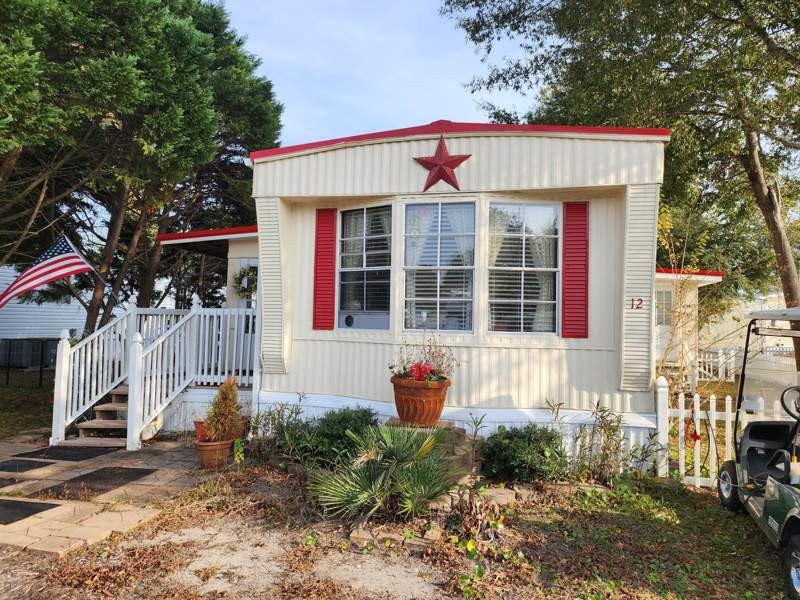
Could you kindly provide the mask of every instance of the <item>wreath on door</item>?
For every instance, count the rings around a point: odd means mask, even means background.
[[[247,299],[253,298],[256,293],[258,270],[256,266],[248,266],[240,269],[235,275],[233,279],[233,286],[234,290],[239,297]]]

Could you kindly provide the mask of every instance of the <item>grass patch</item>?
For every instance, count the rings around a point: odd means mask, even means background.
[[[25,431],[49,427],[52,422],[53,370],[45,370],[42,387],[38,387],[39,377],[38,371],[15,370],[11,372],[9,385],[5,385],[5,370],[0,371],[0,405],[2,409],[0,413],[0,440],[7,438]]]

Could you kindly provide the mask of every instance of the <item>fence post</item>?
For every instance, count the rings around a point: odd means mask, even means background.
[[[261,287],[258,284],[254,305],[256,309],[256,313],[254,321],[254,335],[252,364],[251,403],[250,414],[254,416],[259,413],[259,398],[261,383],[261,341],[262,319]]]
[[[718,451],[716,442],[717,422],[717,400],[716,396],[712,394],[709,399],[710,406],[709,417],[709,424],[710,436],[714,438],[709,440],[709,476],[711,480],[711,486],[715,482],[717,474]]]
[[[693,462],[693,469],[694,485],[698,487],[701,474],[701,463],[702,459],[701,448],[701,438],[698,438],[701,434],[700,403],[700,395],[695,393],[693,396],[693,403],[692,407],[694,431]]]
[[[660,376],[656,382],[657,433],[658,451],[656,457],[656,463],[657,475],[660,477],[668,477],[668,455],[669,433],[669,421],[668,417],[669,407],[669,385],[667,380],[664,376]]]
[[[686,465],[685,457],[685,396],[682,392],[678,398],[678,426],[679,472],[680,481],[685,481],[685,463]]]
[[[141,334],[136,331],[132,341],[129,368],[128,391],[127,434],[127,450],[138,450],[141,446],[140,432],[143,390],[143,371],[142,366],[143,340]]]
[[[68,398],[69,380],[69,370],[70,348],[69,333],[67,329],[63,329],[60,334],[55,365],[52,427],[51,436],[49,442],[51,446],[60,443],[65,437],[66,406]]]

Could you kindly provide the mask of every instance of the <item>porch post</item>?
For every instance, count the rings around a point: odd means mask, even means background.
[[[129,297],[125,304],[127,315],[125,346],[125,357],[130,361],[131,355],[132,343],[135,335],[138,331],[137,307],[138,297],[135,293]]]
[[[67,329],[62,329],[57,349],[55,368],[53,406],[52,429],[49,443],[52,447],[65,439],[66,406],[68,398],[69,374],[69,362],[70,350],[69,333]]]
[[[127,435],[127,450],[138,450],[141,446],[141,406],[143,390],[143,371],[142,366],[143,340],[141,334],[136,331],[132,341],[129,367],[128,390]]]
[[[200,314],[202,303],[198,293],[192,293],[191,302],[190,318],[192,319],[189,330],[189,349],[190,353],[189,360],[189,365],[192,381],[198,376],[199,355],[200,350],[199,348]]]
[[[656,454],[656,472],[658,477],[664,478],[668,476],[668,455],[669,433],[669,421],[668,417],[669,405],[669,385],[667,380],[664,376],[660,376],[656,382],[656,401],[657,423],[657,435],[658,451]]]

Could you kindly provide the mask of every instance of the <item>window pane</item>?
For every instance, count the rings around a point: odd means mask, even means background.
[[[354,239],[342,240],[340,244],[341,254],[359,254],[363,252],[364,248],[364,242],[363,238],[356,238]]]
[[[340,295],[340,310],[363,310],[364,292],[364,283],[343,283],[341,284]]]
[[[558,238],[533,238],[525,237],[525,266],[528,268],[556,268],[558,265]]]
[[[554,301],[556,298],[556,274],[553,272],[532,272],[528,271],[524,273],[524,300],[539,300]]]
[[[501,267],[521,267],[523,263],[523,237],[507,237],[491,236],[489,246],[490,258],[489,265]]]
[[[437,262],[437,246],[438,238],[434,236],[430,237],[407,237],[405,241],[405,262],[406,266],[436,266]]]
[[[366,267],[381,267],[390,266],[391,262],[390,255],[389,253],[376,253],[372,254],[368,253],[366,256]]]
[[[342,283],[351,282],[364,282],[364,271],[358,271],[356,272],[342,272],[340,275],[340,279]]]
[[[437,323],[437,315],[436,302],[411,300],[406,302],[405,327],[409,329],[436,329]]]
[[[440,271],[440,296],[442,299],[453,298],[459,298],[468,299],[472,298],[472,287],[473,275],[472,271],[466,270],[451,270],[447,271]]]
[[[408,298],[437,298],[437,271],[433,270],[410,270],[406,272],[406,285],[405,296]]]
[[[363,254],[358,254],[354,255],[348,254],[341,254],[341,268],[358,268],[363,266]]]
[[[440,240],[440,266],[444,267],[451,266],[472,266],[474,263],[474,235],[462,236],[442,236]]]
[[[363,209],[356,209],[358,210],[343,211],[341,217],[342,221],[342,225],[341,238],[363,237],[364,233],[364,214]]]
[[[494,331],[519,332],[521,323],[521,305],[516,303],[511,304],[497,303],[490,303],[489,315],[490,317],[489,330]]]
[[[439,310],[439,329],[446,330],[452,330],[467,331],[472,329],[472,302],[441,302]]]
[[[389,288],[390,285],[388,281],[376,281],[366,283],[366,303],[365,310],[370,311],[389,311],[390,302],[389,297],[390,293]]]
[[[366,238],[365,242],[366,246],[366,252],[390,252],[390,238],[385,236],[383,237]]]
[[[519,271],[500,271],[490,270],[489,275],[489,296],[490,300],[520,300],[522,289],[522,273]]]
[[[522,233],[522,228],[523,224],[522,217],[523,213],[521,204],[498,204],[492,203],[490,206],[490,233],[496,234],[517,233]]]
[[[453,203],[451,204],[442,204],[442,214],[441,233],[475,233],[475,212],[473,203]]]
[[[366,236],[381,235],[387,235],[391,233],[391,228],[392,206],[381,206],[381,207],[366,208]]]
[[[555,321],[555,303],[534,303],[523,305],[523,324],[525,332],[556,332]]]
[[[438,233],[438,212],[439,208],[437,204],[411,204],[406,206],[406,217],[405,230],[407,235],[428,235]]]
[[[529,235],[558,235],[558,223],[559,205],[529,205],[525,207],[525,233]]]

